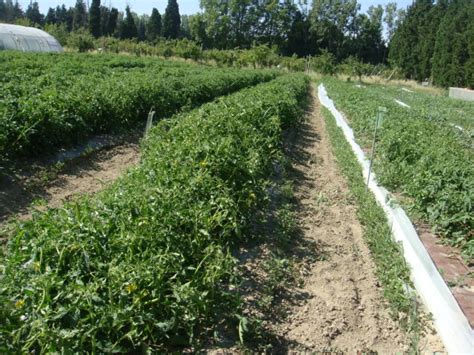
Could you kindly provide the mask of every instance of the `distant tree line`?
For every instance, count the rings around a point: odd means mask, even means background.
[[[4,22],[31,25],[44,28],[48,26],[61,26],[66,32],[81,31],[87,31],[96,38],[103,36],[110,36],[122,39],[130,39],[134,38],[140,41],[152,41],[160,37],[175,39],[181,36],[180,29],[181,18],[176,0],[169,0],[163,19],[158,10],[154,8],[150,16],[146,15],[139,16],[131,11],[129,6],[125,7],[125,12],[121,12],[116,8],[101,5],[101,0],[92,0],[88,9],[84,0],[77,0],[75,6],[68,8],[64,5],[49,9],[45,16],[40,11],[38,2],[31,2],[24,12],[18,1],[6,0],[0,0],[0,21]]]
[[[110,36],[122,39],[136,39],[140,41],[154,41],[161,37],[169,39],[185,38],[194,40],[205,49],[220,49],[249,48],[256,45],[265,44],[271,47],[275,45],[280,54],[287,55],[295,54],[299,56],[316,55],[326,52],[331,53],[337,61],[341,61],[352,55],[367,63],[379,63],[385,61],[387,56],[387,44],[383,37],[384,22],[392,29],[398,24],[403,16],[403,11],[397,10],[396,3],[385,6],[371,6],[366,14],[360,12],[360,4],[355,0],[314,0],[311,8],[294,0],[201,0],[202,13],[181,17],[177,0],[169,0],[163,17],[155,7],[149,15],[138,16],[127,6],[124,13],[102,5],[100,0],[92,0],[88,10],[84,0],[77,0],[75,6],[68,8],[64,5],[49,9],[46,15],[40,13],[38,2],[31,2],[24,13],[18,3],[10,0],[0,0],[0,21],[15,22],[25,18],[32,25],[45,28],[47,26],[61,26],[66,32],[86,30],[95,37]]]
[[[96,37],[113,37],[119,39],[132,39],[138,42],[156,43],[161,39],[190,39],[204,49],[232,50],[253,48],[262,45],[274,48],[279,55],[302,57],[328,55],[337,63],[358,61],[362,63],[377,64],[384,63],[399,68],[405,77],[421,81],[429,78],[436,84],[444,86],[453,85],[474,86],[474,4],[473,0],[415,0],[407,10],[398,8],[395,1],[386,5],[370,6],[366,13],[361,13],[358,0],[313,0],[310,6],[305,1],[287,0],[200,0],[202,12],[190,16],[180,15],[177,0],[169,0],[164,15],[154,7],[151,14],[137,15],[128,5],[123,13],[114,7],[103,6],[100,0],[92,0],[89,9],[83,0],[77,0],[75,6],[68,8],[64,5],[49,9],[46,15],[40,13],[38,2],[31,2],[25,12],[17,3],[10,0],[0,0],[0,21],[32,25],[44,28],[62,41],[71,33],[86,33]]]
[[[406,18],[394,34],[390,44],[389,57],[392,65],[401,68],[407,78],[412,78],[419,81],[432,79],[433,83],[440,86],[452,86],[456,85],[474,87],[474,0],[440,0],[436,2],[429,0],[420,0],[414,2],[408,9]]]

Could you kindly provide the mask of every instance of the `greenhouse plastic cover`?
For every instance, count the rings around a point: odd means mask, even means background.
[[[474,332],[470,326],[468,321],[431,259],[406,213],[401,207],[392,205],[389,201],[389,192],[383,187],[378,185],[374,174],[372,173],[369,180],[369,188],[373,193],[377,201],[382,207],[391,225],[394,239],[403,245],[404,256],[411,269],[411,275],[416,289],[426,307],[433,315],[435,326],[449,354],[474,354]],[[336,108],[333,101],[328,96],[325,88],[322,83],[318,88],[318,97],[322,105],[330,111],[344,134],[363,170],[363,175],[367,180],[369,172],[369,161],[360,147],[356,142],[353,132],[342,115]]]
[[[36,28],[7,24],[0,24],[0,50],[14,50],[38,52],[61,52],[64,50],[59,43],[54,37],[43,31]]]

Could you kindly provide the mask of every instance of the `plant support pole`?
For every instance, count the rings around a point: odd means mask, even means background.
[[[155,114],[155,110],[154,112],[153,109],[151,109],[148,115],[148,116],[145,129],[145,137],[147,137],[150,129],[151,129],[153,123],[153,119]]]

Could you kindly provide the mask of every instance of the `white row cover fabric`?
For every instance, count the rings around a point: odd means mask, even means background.
[[[37,52],[61,52],[64,50],[59,43],[54,37],[43,31],[36,28],[7,24],[0,24],[0,50],[15,50]]]
[[[369,188],[373,193],[379,205],[383,208],[388,220],[391,225],[394,239],[403,245],[404,256],[411,270],[411,275],[416,289],[427,309],[433,314],[435,326],[449,354],[474,354],[474,332],[451,292],[442,278],[427,252],[410,220],[403,209],[398,206],[391,206],[388,191],[377,183],[375,175],[371,173],[369,183]],[[363,175],[367,180],[369,169],[369,161],[360,147],[356,142],[353,132],[341,113],[337,110],[332,100],[328,96],[325,88],[322,83],[318,88],[318,96],[321,104],[331,112],[335,119],[337,124],[342,130],[354,153],[363,169]]]

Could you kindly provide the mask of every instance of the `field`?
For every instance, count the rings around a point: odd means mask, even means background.
[[[146,114],[153,108],[157,119],[170,116],[182,110],[190,109],[214,98],[275,77],[276,73],[271,71],[240,71],[233,69],[214,69],[188,64],[166,61],[155,58],[142,59],[108,55],[101,56],[69,54],[61,56],[1,52],[0,63],[2,91],[0,95],[0,158],[43,154],[82,142],[87,138],[99,133],[114,132],[144,125]]]
[[[30,162],[105,132],[115,134],[143,127],[148,113],[153,107],[157,119],[149,134],[140,141],[139,163],[95,193],[76,196],[57,208],[42,208],[20,220],[13,216],[0,235],[8,240],[0,258],[0,351],[6,353],[39,352],[154,352],[211,350],[248,351],[305,351],[369,349],[382,352],[444,349],[411,291],[410,270],[400,246],[394,242],[384,212],[364,185],[360,167],[329,112],[320,108],[309,75],[273,70],[224,69],[159,59],[106,54],[31,54],[2,52],[0,58],[2,92],[0,98],[0,155],[2,163]],[[363,148],[369,149],[373,131],[373,119],[379,106],[389,109],[379,133],[375,169],[382,184],[400,195],[415,219],[428,222],[446,242],[461,249],[467,258],[472,258],[474,172],[471,135],[473,106],[443,97],[407,91],[395,86],[347,83],[331,76],[322,79],[338,108],[344,112]],[[405,102],[410,108],[402,106],[394,100]]]
[[[472,202],[474,198],[474,162],[472,133],[474,109],[474,104],[442,97],[415,92],[408,92],[398,87],[375,85],[366,85],[362,86],[331,79],[324,80],[328,88],[329,95],[334,98],[336,105],[345,113],[361,144],[370,150],[373,134],[375,118],[378,108],[382,106],[388,109],[378,138],[375,170],[381,183],[396,192],[400,192],[407,197],[406,203],[415,216],[429,222],[448,243],[461,247],[467,258],[472,259],[474,255],[474,212]],[[401,105],[394,100],[398,100],[411,107]]]

